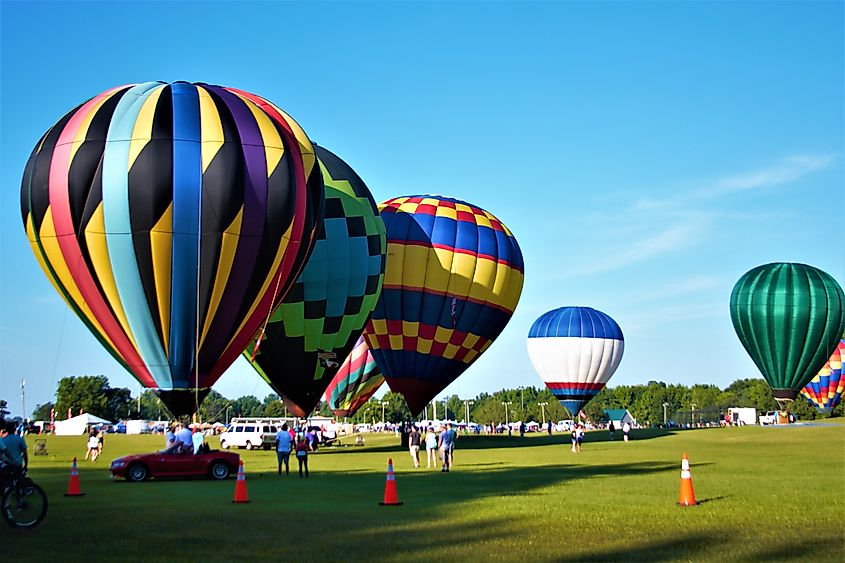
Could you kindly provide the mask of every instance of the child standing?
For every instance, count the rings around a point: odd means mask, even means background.
[[[301,436],[296,446],[296,456],[299,463],[299,476],[303,477],[303,466],[306,479],[309,475],[308,470],[308,452],[310,448],[308,441],[304,436]]]

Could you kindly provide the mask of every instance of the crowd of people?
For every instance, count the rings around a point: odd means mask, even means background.
[[[278,476],[282,475],[282,464],[285,468],[285,474],[289,476],[289,460],[291,453],[295,454],[298,464],[300,478],[309,476],[308,463],[308,454],[318,448],[319,438],[314,428],[303,427],[289,428],[285,422],[275,436],[278,466]]]
[[[407,443],[414,467],[419,469],[421,465],[419,454],[422,444],[425,444],[427,468],[437,468],[439,459],[441,472],[448,472],[453,465],[455,444],[458,434],[453,427],[452,423],[448,422],[438,428],[439,432],[435,432],[435,428],[432,424],[425,429],[425,434],[422,434],[421,430],[415,423],[406,422],[402,429],[403,436],[402,443]]]

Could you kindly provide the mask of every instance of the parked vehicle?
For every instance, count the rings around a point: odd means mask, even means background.
[[[777,423],[778,417],[778,411],[769,411],[759,416],[759,425],[772,425]]]
[[[555,427],[556,431],[561,432],[570,432],[574,423],[573,420],[562,420],[557,422]]]
[[[212,450],[206,453],[194,454],[190,451],[184,452],[181,445],[177,444],[161,451],[147,454],[139,454],[124,456],[111,462],[110,469],[113,477],[121,477],[134,482],[144,481],[150,478],[173,477],[207,477],[217,480],[222,480],[237,472],[240,460],[239,454]]]
[[[259,448],[263,448],[268,450],[275,446],[276,442],[275,436],[278,431],[277,427],[265,422],[235,422],[230,425],[224,433],[220,434],[220,440],[221,448],[226,449],[232,447],[244,448],[248,450]]]

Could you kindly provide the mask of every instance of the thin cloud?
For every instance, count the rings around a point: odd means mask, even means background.
[[[635,204],[634,209],[639,210],[686,207],[692,203],[713,200],[736,193],[769,188],[794,182],[806,176],[831,166],[836,160],[835,155],[794,155],[783,159],[766,168],[715,179],[703,187],[699,187],[667,198],[642,198]]]

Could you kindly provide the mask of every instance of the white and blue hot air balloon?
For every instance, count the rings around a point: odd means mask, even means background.
[[[570,306],[560,308],[544,313],[534,322],[529,331],[527,345],[530,358],[535,369],[547,386],[561,403],[574,416],[604,387],[617,368],[623,355],[624,341],[620,327],[611,317],[600,311],[587,307]]]

